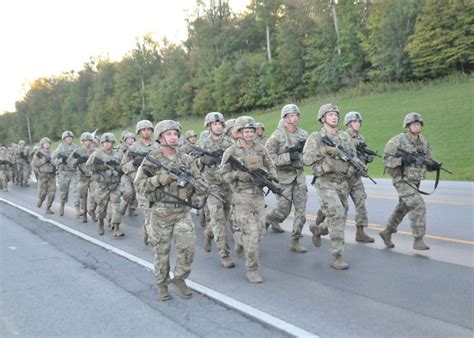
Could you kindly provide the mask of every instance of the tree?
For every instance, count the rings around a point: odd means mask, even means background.
[[[414,74],[419,78],[433,78],[445,75],[457,70],[464,72],[470,71],[474,66],[474,2],[469,0],[427,0],[420,13],[417,19],[415,29],[415,33],[411,38],[406,50],[410,56],[412,61]]]

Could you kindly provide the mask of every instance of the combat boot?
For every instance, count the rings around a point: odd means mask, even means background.
[[[131,217],[135,217],[139,215],[136,213],[136,209],[134,208],[129,208],[128,211],[128,215]]]
[[[104,235],[104,219],[100,218],[98,221],[98,234],[100,235]]]
[[[48,208],[47,206],[46,212],[44,213],[49,214],[54,214],[54,213],[49,206]]]
[[[125,234],[119,230],[120,224],[121,223],[113,223],[112,226],[113,233],[113,237],[121,237],[125,236]]]
[[[364,227],[362,226],[357,226],[356,234],[356,238],[355,238],[357,242],[363,242],[370,243],[374,242],[374,238],[371,237],[367,235],[364,231]]]
[[[319,227],[317,224],[312,223],[309,225],[309,229],[312,233],[313,234],[312,239],[313,244],[317,247],[320,247],[321,245],[321,235]]]
[[[176,286],[182,298],[188,299],[192,297],[192,293],[190,289],[187,286],[184,280],[180,278],[176,278],[176,277],[172,279],[173,284]]]
[[[171,299],[171,296],[168,290],[168,286],[164,285],[166,286],[159,286],[159,300],[162,301],[167,301]]]
[[[46,214],[54,214],[54,213],[51,209],[54,199],[54,197],[48,197],[47,205]]]
[[[75,206],[75,215],[76,217],[80,217],[82,214],[79,206]]]
[[[323,214],[321,209],[319,209],[317,213],[316,221],[315,219],[316,225],[322,224],[325,219],[325,216]]]
[[[45,199],[39,199],[37,203],[37,207],[40,208],[41,208],[42,204],[44,200]]]
[[[279,233],[283,233],[284,231],[281,227],[279,223],[270,223],[271,229],[274,232]]]
[[[394,231],[388,228],[387,228],[380,232],[379,231],[379,235],[383,240],[386,247],[387,248],[394,248],[395,246],[391,239],[391,236]]]
[[[263,282],[263,278],[262,277],[258,271],[259,270],[253,270],[251,271],[247,271],[247,272],[246,276],[249,281],[249,282],[254,283],[259,283]]]
[[[64,216],[64,213],[65,203],[61,202],[59,209],[59,216]]]
[[[85,210],[82,214],[82,223],[87,223],[88,219],[87,221],[87,213]]]
[[[235,264],[229,256],[225,256],[220,258],[221,262],[222,265],[226,268],[231,268],[235,267]]]
[[[95,212],[95,211],[93,208],[88,211],[88,212],[91,218],[94,222],[97,222],[97,218]]]
[[[332,258],[330,266],[338,270],[343,270],[348,269],[349,266],[348,265],[343,259],[341,255],[333,255]]]
[[[302,253],[308,252],[306,251],[308,250],[299,243],[299,238],[292,238],[290,248],[290,250],[295,252]]]
[[[416,250],[429,250],[430,248],[423,240],[423,238],[415,238],[414,241],[413,248]]]
[[[234,254],[238,257],[242,257],[244,253],[244,249],[242,241],[242,234],[240,231],[236,231],[233,235],[234,239]]]
[[[203,232],[203,246],[205,251],[207,252],[211,252],[212,248],[212,239],[209,235],[205,229]]]

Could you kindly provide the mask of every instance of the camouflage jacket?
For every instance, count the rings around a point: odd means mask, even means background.
[[[91,177],[91,173],[86,167],[86,163],[89,157],[94,151],[92,147],[88,149],[84,147],[76,149],[70,154],[70,155],[67,161],[68,166],[69,166],[76,169],[79,176],[79,178],[89,178]],[[79,157],[83,158],[80,162],[78,157]],[[75,156],[75,155],[79,155],[80,156]]]
[[[308,139],[303,150],[303,154],[304,164],[310,166],[314,176],[321,177],[332,174],[348,178],[352,177],[356,170],[354,166],[348,161],[344,161],[338,155],[334,158],[326,154],[325,150],[328,146],[322,142],[322,138],[327,135],[332,141],[341,146],[357,159],[357,152],[350,136],[345,131],[337,130],[335,135],[327,134],[324,128],[322,129],[311,134]]]
[[[68,144],[63,142],[63,143],[59,144],[57,148],[54,152],[52,156],[53,163],[54,163],[58,170],[59,171],[75,171],[75,168],[71,166],[67,163],[67,161],[69,157],[74,150],[78,149],[77,145],[73,144],[69,145]]]
[[[213,140],[210,134],[198,142],[198,146],[205,150],[209,152],[213,152],[218,150],[222,150],[224,151],[228,148],[233,144],[228,137],[223,135],[219,140]],[[222,185],[223,183],[217,169],[218,169],[218,165],[212,165],[211,167],[204,165],[198,159],[197,163],[198,167],[202,170],[202,174],[205,179],[209,185]]]
[[[279,182],[282,184],[290,184],[296,179],[300,183],[305,182],[303,159],[302,153],[298,154],[298,160],[291,160],[289,152],[281,153],[286,150],[286,149],[295,145],[299,142],[308,139],[308,134],[304,129],[299,128],[293,133],[288,132],[284,127],[275,130],[266,143],[266,147],[270,155],[276,166],[278,175]]]
[[[375,156],[366,154],[362,151],[359,151],[357,148],[360,145],[366,145],[365,138],[359,133],[353,133],[350,129],[345,130],[348,133],[352,140],[356,149],[359,160],[365,165],[374,161],[374,157]]]
[[[22,149],[22,148],[18,146],[14,152],[13,156],[15,161],[15,163],[29,163],[30,159],[30,152],[28,147],[27,146]]]
[[[56,168],[53,163],[52,161],[51,154],[51,150],[41,149],[37,151],[33,157],[32,162],[32,166],[36,169],[38,173],[43,174],[55,174],[56,170]],[[42,154],[42,156],[37,154],[40,153]]]
[[[0,155],[0,163],[3,163],[1,164],[0,165],[0,171],[8,171],[10,170],[13,163],[10,156],[7,154],[3,154],[5,155]],[[3,162],[4,161],[6,162]]]
[[[113,150],[109,152],[106,152],[102,149],[97,149],[90,155],[85,165],[87,171],[92,172],[92,180],[99,182],[108,183],[118,183],[120,180],[120,176],[122,172],[120,167],[121,155],[118,150]]]
[[[261,144],[264,145],[265,145],[268,139],[267,137],[263,136],[262,137],[256,136],[255,140],[256,142]]]
[[[138,167],[133,164],[134,160],[138,158],[143,160],[144,156],[140,156],[139,154],[147,155],[154,150],[159,148],[159,144],[153,140],[149,145],[144,144],[140,139],[139,141],[135,142],[133,146],[126,152],[122,159],[121,163],[123,172],[131,177],[132,181],[135,178]]]
[[[385,147],[383,160],[384,162],[385,170],[392,176],[393,182],[397,182],[406,179],[411,181],[418,182],[426,177],[426,166],[419,166],[415,164],[411,165],[403,165],[401,156],[396,149],[400,148],[409,152],[419,152],[427,160],[432,160],[432,154],[430,145],[420,133],[417,139],[412,138],[409,133],[405,132],[391,138]]]
[[[183,204],[180,204],[178,199],[172,196],[176,196],[184,200],[189,201],[195,189],[188,183],[184,187],[178,186],[177,181],[173,179],[170,184],[162,185],[159,180],[161,174],[167,174],[167,171],[162,168],[159,168],[151,162],[145,159],[142,164],[138,169],[134,182],[134,186],[137,192],[137,197],[142,200],[147,200],[149,204],[148,207],[151,207],[157,203],[161,203],[173,205],[178,204],[180,209],[189,208]],[[194,179],[200,179],[200,175],[199,170],[196,165],[191,156],[177,150],[175,155],[171,157],[165,156],[160,148],[156,148],[150,153],[149,157],[158,161],[171,168],[178,168],[182,166],[190,171]]]
[[[272,160],[268,151],[264,146],[258,143],[254,143],[251,148],[245,149],[239,141],[226,150],[224,153],[221,165],[218,174],[222,176],[223,181],[229,184],[233,192],[263,193],[262,192],[264,188],[256,186],[250,175],[243,175],[246,180],[241,180],[238,175],[239,170],[235,168],[229,163],[227,163],[228,158],[232,155],[243,162],[245,164],[248,159],[252,158],[253,162],[257,158],[260,163],[259,167],[268,172],[269,178],[277,178],[277,174],[275,165]]]

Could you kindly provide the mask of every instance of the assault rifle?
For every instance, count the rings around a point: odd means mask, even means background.
[[[226,163],[229,163],[235,168],[249,174],[253,179],[256,185],[262,187],[267,187],[268,189],[266,195],[271,191],[273,193],[285,199],[290,202],[292,201],[282,194],[282,189],[277,187],[268,176],[268,173],[264,170],[260,168],[256,170],[251,170],[246,167],[244,163],[232,155],[230,155]],[[274,182],[278,183],[278,180],[273,179]]]
[[[378,155],[378,151],[375,151],[367,149],[367,144],[362,142],[356,146],[356,150],[361,153],[368,155],[377,157],[382,158],[382,156]]]
[[[20,152],[19,155],[21,158],[29,164],[30,162],[27,156],[27,155],[24,154],[24,152]]]
[[[69,154],[57,153],[57,155],[61,160],[63,164],[66,164],[69,157],[70,153]]]
[[[194,178],[190,170],[183,166],[175,167],[168,166],[164,164],[160,161],[149,156],[147,156],[144,160],[150,163],[154,166],[158,168],[164,169],[167,173],[177,181],[177,187],[184,188],[188,184],[198,190],[214,197],[220,201],[224,203],[225,201],[219,196],[209,191],[209,187],[203,182]]]
[[[302,153],[303,151],[304,146],[306,142],[306,139],[301,139],[303,140],[298,141],[295,145],[288,147],[278,153],[278,155],[285,154],[283,153],[288,153],[297,152]]]
[[[362,176],[367,177],[375,184],[378,184],[375,180],[371,178],[365,169],[363,164],[356,158],[347,150],[341,145],[336,145],[336,143],[330,139],[326,134],[325,136],[321,138],[321,141],[328,146],[337,148],[339,152],[339,157],[344,161],[349,162],[355,167],[356,171],[356,173],[361,173]]]
[[[77,164],[79,164],[86,163],[88,159],[88,157],[81,156],[79,153],[75,152],[72,153],[73,158],[77,159]]]
[[[94,159],[93,164],[97,165],[97,164],[101,165],[105,165],[108,168],[119,173],[120,176],[121,174],[122,176],[123,172],[120,167],[120,163],[114,159],[106,160],[105,161],[96,157],[94,157]]]
[[[194,150],[190,153],[193,154],[197,154],[202,157],[202,156],[207,155],[213,158],[213,162],[216,164],[220,164],[222,160],[222,155],[223,157],[224,150],[220,149],[210,152],[197,146],[192,146],[190,147]]]
[[[11,162],[7,160],[0,160],[0,165],[8,165],[12,167],[14,164]]]
[[[49,156],[47,156],[40,151],[38,151],[35,153],[38,158],[42,158],[46,159],[46,163],[52,164],[51,163],[51,157]]]
[[[421,167],[425,166],[430,167],[431,162],[430,164],[426,159],[426,155],[420,148],[418,151],[414,152],[410,152],[402,148],[398,147],[397,150],[396,156],[409,158],[411,162],[415,164],[416,165],[414,166]],[[439,170],[442,170],[450,174],[454,174],[451,171],[444,168],[443,169],[440,163],[439,166]]]

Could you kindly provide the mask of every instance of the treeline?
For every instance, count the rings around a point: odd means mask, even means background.
[[[253,0],[244,14],[233,14],[226,0],[210,0],[206,2],[197,1],[195,11],[187,20],[188,38],[181,44],[174,44],[165,40],[156,42],[149,34],[137,39],[135,48],[126,54],[120,62],[112,62],[102,57],[92,58],[78,71],[72,71],[48,78],[37,79],[21,101],[16,102],[16,112],[0,116],[0,143],[6,143],[23,139],[33,142],[46,135],[56,140],[66,128],[78,133],[99,128],[103,131],[125,126],[144,118],[155,121],[166,118],[181,118],[194,115],[202,116],[211,111],[220,111],[224,113],[243,113],[338,90],[364,82],[400,82],[438,78],[456,72],[470,73],[474,67],[474,0]]]

